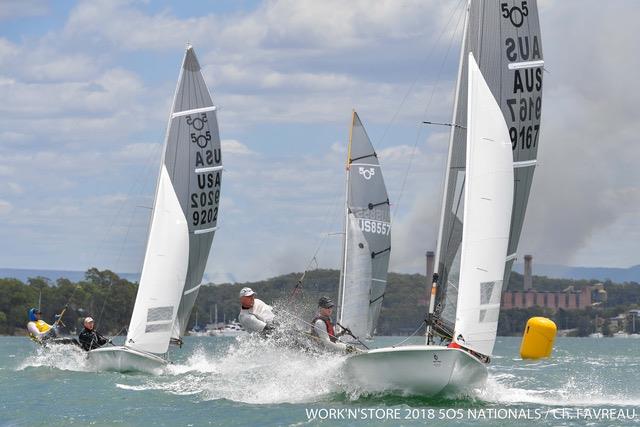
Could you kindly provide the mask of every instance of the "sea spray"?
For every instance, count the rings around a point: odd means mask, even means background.
[[[118,387],[131,390],[161,390],[175,394],[189,395],[196,394],[203,400],[225,399],[242,403],[263,404],[312,402],[326,399],[328,395],[341,391],[343,355],[320,351],[316,348],[300,348],[298,338],[287,342],[286,336],[277,336],[268,340],[256,335],[244,335],[236,338],[229,346],[209,352],[202,346],[196,347],[184,362],[168,366],[164,375],[157,377],[148,377],[140,385],[119,384]]]
[[[565,378],[563,382],[558,386],[536,387],[532,379],[528,379],[517,375],[500,373],[501,374],[490,374],[484,389],[478,391],[476,396],[483,401],[504,404],[515,404],[524,403],[563,407],[569,406],[584,407],[589,407],[610,405],[627,406],[640,406],[640,398],[637,394],[633,395],[613,392],[602,382],[604,378],[598,377],[584,377],[578,378],[572,375]]]
[[[86,352],[80,348],[74,345],[49,345],[46,347],[36,347],[34,353],[26,357],[18,366],[17,370],[23,370],[30,367],[47,367],[70,371],[91,371],[91,367],[88,365]]]

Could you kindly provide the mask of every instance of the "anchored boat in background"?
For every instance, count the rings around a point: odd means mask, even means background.
[[[437,252],[439,277],[434,277],[427,321],[426,344],[381,348],[348,358],[346,368],[354,382],[369,391],[396,390],[427,395],[465,391],[483,385],[496,337],[502,287],[508,281],[519,239],[536,162],[540,124],[543,61],[536,0],[518,1],[470,0],[467,5],[455,100]]]
[[[220,143],[216,111],[200,70],[200,66],[192,47],[188,44],[185,54],[169,120],[155,196],[141,278],[126,340],[123,346],[105,347],[88,352],[90,363],[98,370],[136,371],[155,372],[167,363],[166,355],[171,343],[180,345],[199,289],[217,225],[222,167]]]

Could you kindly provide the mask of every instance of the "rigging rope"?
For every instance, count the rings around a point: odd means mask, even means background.
[[[448,19],[437,37],[428,50],[427,54],[425,56],[423,61],[418,68],[422,68],[426,63],[430,62],[428,60],[434,52],[437,45],[447,29],[456,12],[458,11],[462,2],[467,0],[459,0],[459,2],[453,7]],[[419,74],[411,84],[402,99],[391,119],[388,123],[381,137],[377,142],[382,144],[390,128],[395,121],[398,115],[420,78]]]
[[[426,320],[424,321],[422,321],[416,330],[410,335],[406,338],[400,342],[390,347],[394,348],[403,344],[418,333],[422,328],[422,327],[426,325]]]
[[[146,184],[148,184],[148,178],[150,174],[150,171],[154,163],[153,160],[157,158],[156,147],[153,146],[146,161],[147,163],[142,173],[141,179],[136,181],[141,183],[140,187],[137,191],[136,197],[140,196]],[[117,270],[127,241],[132,227],[133,219],[135,215],[137,206],[134,206],[129,217],[124,239],[122,241],[116,261],[114,264],[114,270]],[[105,296],[101,310],[96,323],[100,324],[107,302],[113,290],[113,283],[110,283],[109,288]],[[134,185],[130,189],[131,193],[133,193]],[[147,177],[147,182],[143,179]],[[121,206],[125,206],[123,202]]]
[[[91,260],[90,265],[94,264],[97,257],[102,248],[126,205],[127,203],[123,202],[119,204],[118,210],[99,242],[90,258]],[[127,192],[127,196],[132,195],[135,191],[138,197],[143,190],[145,182],[144,179],[134,179]],[[156,147],[153,146],[146,160],[141,176],[143,178],[148,175],[150,168],[153,163],[152,161],[156,157]],[[120,248],[117,260],[113,270],[115,270],[120,260],[132,223],[135,210],[131,214],[127,228],[125,238]],[[72,293],[67,300],[63,309],[55,323],[61,322],[62,317],[66,311],[77,289],[81,286],[76,284]],[[111,283],[108,291],[102,306],[98,320],[98,324],[100,323],[107,301],[112,289]],[[141,185],[139,189],[135,190],[137,185]]]
[[[440,82],[440,78],[444,69],[444,66],[448,57],[455,38],[459,31],[458,29],[463,18],[466,12],[466,0],[461,0],[457,5],[436,42],[439,41],[445,30],[448,26],[456,12],[460,13],[455,26],[455,31],[453,31],[447,47],[445,55],[442,61],[437,75],[436,82],[433,87],[427,104],[423,112],[423,116],[426,117],[432,103],[436,90],[439,86]],[[412,152],[402,181],[401,188],[398,198],[395,204],[392,219],[395,218],[406,186],[407,179],[411,169],[418,143],[421,138],[423,126],[419,125],[414,143],[412,148]],[[464,3],[464,7],[460,8],[461,3]]]
[[[314,252],[305,269],[299,278],[289,297],[290,300],[297,295],[299,290],[301,290],[307,273],[311,268],[311,267],[315,262],[316,269],[320,267],[317,258],[317,256],[323,245],[327,237],[334,234],[328,231],[325,231],[319,241]],[[327,211],[324,222],[326,230],[332,229],[335,222],[335,210],[342,196],[339,193],[334,202]],[[331,219],[331,224],[328,223]]]
[[[457,4],[453,7],[448,19],[435,40],[430,47],[427,54],[424,59],[423,64],[427,62],[434,52],[436,47],[456,14],[459,10],[462,3],[466,4],[466,0],[459,0]],[[323,234],[310,261],[298,280],[289,298],[293,298],[302,287],[305,276],[311,265],[314,261],[318,266],[317,255],[325,240],[331,234],[327,232]],[[386,127],[381,138],[377,141],[380,143],[384,140],[389,130],[399,114],[407,99],[419,80],[420,76],[417,76],[411,84],[409,88],[404,95],[400,103]],[[406,183],[406,179],[409,172],[410,166],[409,166],[404,176],[399,198],[394,208],[393,218],[398,207]],[[446,60],[451,46],[451,42],[458,31],[454,31],[445,56],[440,67],[437,79],[439,81]],[[436,90],[437,86],[436,84],[432,90],[431,96],[424,113],[426,115]],[[340,197],[338,197],[331,210],[331,215],[325,218],[325,224],[328,222],[328,218],[333,217],[333,213]],[[420,136],[419,132],[414,144],[410,162],[415,155],[416,146]],[[459,26],[460,16],[456,25],[456,30]],[[335,217],[332,222],[332,226],[335,221]]]
[[[281,312],[291,317],[292,318],[297,320],[313,328],[315,327],[313,324],[287,311],[281,308],[277,308],[273,307],[276,312]],[[351,343],[347,343],[343,341],[338,337],[334,335],[333,334],[333,338],[334,338],[339,342],[348,345],[353,344]],[[363,346],[368,349],[369,348],[356,337],[350,334],[350,336],[351,336],[357,340],[357,342]]]

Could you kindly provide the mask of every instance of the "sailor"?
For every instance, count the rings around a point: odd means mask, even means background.
[[[43,341],[56,336],[55,329],[50,325],[41,319],[42,314],[40,310],[35,308],[31,308],[28,313],[29,321],[27,325],[27,329],[31,338],[39,342],[43,342]]]
[[[79,340],[80,344],[85,351],[89,351],[100,347],[106,344],[110,341],[99,333],[94,329],[95,324],[94,319],[90,317],[86,317],[83,321],[84,327],[83,331],[79,335]]]
[[[239,295],[241,306],[241,310],[238,317],[239,323],[249,332],[257,332],[267,335],[274,330],[273,322],[275,317],[271,306],[259,299],[255,298],[256,294],[251,288],[246,287],[241,290]]]
[[[338,341],[338,337],[344,334],[344,331],[340,333],[336,334],[334,330],[334,326],[331,320],[334,304],[332,300],[326,296],[322,296],[319,300],[318,305],[318,310],[314,318],[311,323],[313,326],[311,334],[319,339],[325,347],[335,351],[341,351],[349,353],[356,351],[355,347]]]

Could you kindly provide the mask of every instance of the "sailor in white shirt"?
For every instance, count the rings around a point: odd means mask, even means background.
[[[238,319],[239,323],[249,332],[268,333],[274,329],[272,325],[274,318],[272,307],[259,299],[255,298],[256,293],[250,288],[246,287],[241,290],[239,295],[242,308],[239,314]]]

